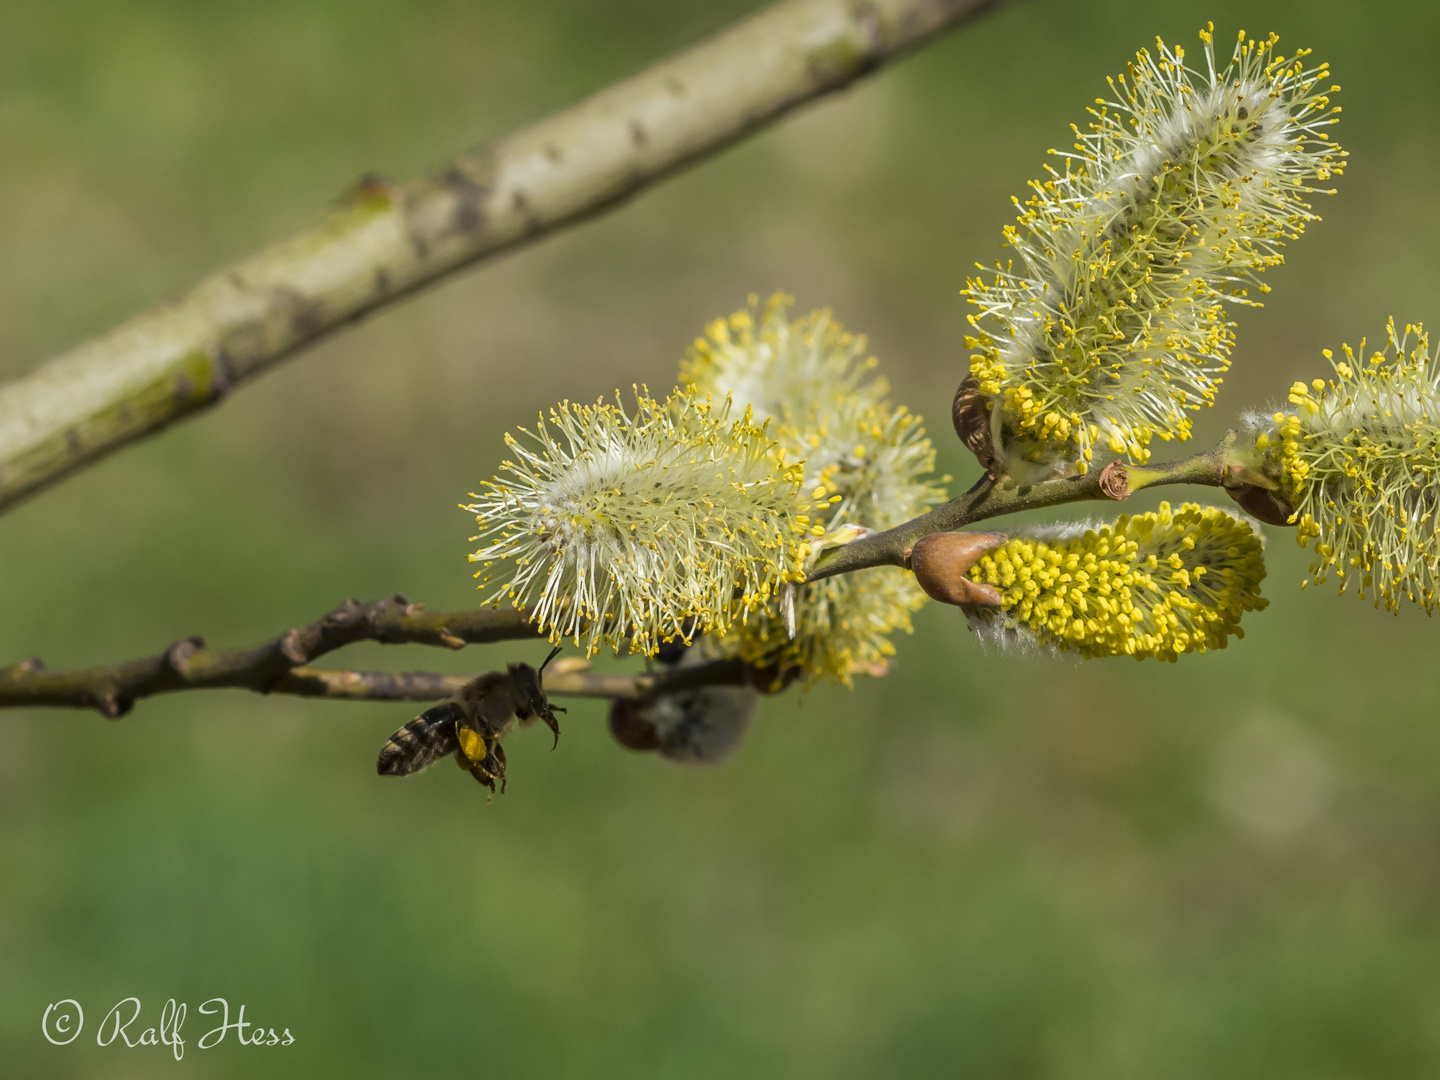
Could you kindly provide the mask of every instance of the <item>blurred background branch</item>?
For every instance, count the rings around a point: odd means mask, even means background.
[[[617,204],[670,173],[761,128],[798,105],[837,90],[996,0],[792,0],[767,9],[683,53],[514,134],[466,153],[419,179],[401,184],[365,177],[318,223],[279,243],[218,271],[187,292],[62,355],[0,389],[0,509],[131,441],[222,400],[237,387],[329,332],[483,258],[525,243]]]

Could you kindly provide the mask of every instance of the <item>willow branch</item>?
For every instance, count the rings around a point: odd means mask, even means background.
[[[60,672],[48,671],[40,660],[28,660],[0,669],[0,708],[47,706],[96,709],[111,719],[124,715],[138,699],[175,691],[236,688],[262,693],[349,700],[435,701],[454,693],[473,677],[425,672],[374,672],[320,669],[310,666],[313,660],[347,645],[369,640],[386,644],[423,644],[458,650],[465,645],[541,637],[524,609],[480,609],[446,613],[430,612],[399,595],[364,605],[349,599],[319,621],[295,628],[251,648],[210,650],[198,636],[177,641],[162,653],[115,665]],[[705,685],[769,684],[773,681],[736,659],[642,674],[596,674],[582,661],[561,661],[544,675],[546,694],[640,699]]]
[[[1023,486],[999,483],[989,477],[970,491],[927,514],[896,527],[825,552],[806,578],[811,581],[879,566],[904,566],[917,539],[932,533],[961,529],[980,521],[1004,515],[1091,500],[1118,501],[1143,488],[1175,484],[1222,486],[1227,455],[1236,437],[1231,431],[1215,448],[1184,459],[1155,466],[1128,466],[1118,461],[1083,475]]]
[[[0,509],[134,440],[222,400],[236,388],[343,325],[476,262],[611,208],[668,175],[762,128],[795,107],[837,90],[992,4],[997,0],[789,0],[766,9],[699,45],[514,134],[461,155],[423,177],[399,184],[364,178],[317,224],[207,277],[183,296],[146,312],[0,388]]]
[[[199,636],[179,640],[161,653],[115,665],[62,672],[48,671],[40,660],[31,659],[0,669],[0,708],[32,706],[89,707],[112,719],[123,715],[142,697],[183,690],[234,687],[261,692],[305,693],[303,672],[314,659],[350,644],[366,640],[390,644],[413,643],[457,649],[469,644],[540,637],[523,609],[483,609],[445,613],[428,612],[399,595],[365,605],[349,600],[317,622],[294,628],[255,647],[211,650]],[[347,696],[339,692],[320,696]]]
[[[365,672],[311,668],[316,658],[354,642],[415,643],[457,649],[467,644],[540,637],[524,609],[482,609],[445,613],[430,613],[399,595],[365,605],[349,600],[317,622],[301,626],[250,648],[214,650],[197,637],[179,640],[161,653],[116,665],[52,673],[38,660],[27,660],[0,670],[0,708],[31,706],[89,707],[112,719],[126,714],[138,698],[184,690],[226,688],[350,700],[439,700],[466,683],[466,677],[423,672]],[[1113,463],[1084,475],[1027,486],[1003,485],[990,479],[946,505],[901,526],[825,553],[809,575],[811,581],[882,565],[905,566],[913,543],[926,534],[957,529],[997,516],[1088,500],[1119,501],[1138,489],[1173,484],[1222,485],[1234,432],[1213,449],[1175,462],[1149,467]],[[607,675],[572,669],[554,671],[546,681],[547,692],[582,696],[642,698],[691,686],[723,683],[767,686],[774,682],[736,660],[653,674]]]

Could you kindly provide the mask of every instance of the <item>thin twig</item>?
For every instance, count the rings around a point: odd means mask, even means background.
[[[268,692],[344,700],[409,701],[430,702],[454,694],[471,680],[472,676],[417,672],[400,673],[326,670],[299,666],[270,686]],[[576,670],[544,675],[544,691],[548,695],[635,699],[639,700],[705,685],[730,685],[755,684],[750,669],[738,660],[722,660],[692,667],[679,668],[648,674],[607,674]]]
[[[159,654],[114,665],[62,672],[48,671],[40,660],[30,659],[0,670],[0,708],[28,706],[93,707],[111,719],[124,715],[138,698],[181,690],[232,687],[268,692],[304,693],[295,682],[296,669],[304,669],[319,656],[364,639],[389,644],[416,643],[455,649],[471,644],[539,637],[525,610],[509,609],[432,613],[397,596],[365,605],[349,600],[317,622],[296,628],[251,648],[209,650],[201,637],[181,639]],[[328,696],[364,696],[337,693]]]
[[[375,177],[362,180],[318,224],[206,278],[188,292],[74,349],[0,389],[0,509],[122,446],[226,397],[233,389],[336,329],[470,264],[611,208],[679,169],[762,128],[799,105],[838,90],[997,0],[791,0],[770,7],[683,53],[495,143],[463,154],[424,177],[397,185]]]
[[[879,566],[904,566],[917,539],[931,533],[960,529],[980,521],[1004,515],[1088,500],[1115,501],[1143,488],[1174,484],[1222,486],[1226,457],[1236,437],[1231,431],[1220,444],[1208,451],[1158,466],[1127,466],[1117,461],[1083,475],[1023,486],[1003,485],[990,479],[935,510],[892,529],[825,552],[806,578],[811,581]]]

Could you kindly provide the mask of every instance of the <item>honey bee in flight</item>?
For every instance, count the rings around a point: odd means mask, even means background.
[[[452,752],[458,765],[494,794],[497,780],[504,794],[506,762],[501,740],[519,725],[541,720],[552,730],[558,746],[559,726],[554,713],[567,710],[550,706],[543,690],[543,670],[561,649],[556,645],[538,669],[524,663],[507,664],[507,671],[481,674],[448,699],[431,707],[396,731],[381,749],[376,768],[381,776],[403,776],[419,771]]]

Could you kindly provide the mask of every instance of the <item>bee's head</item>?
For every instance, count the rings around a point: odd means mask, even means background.
[[[543,715],[550,709],[542,688],[540,671],[528,664],[518,663],[507,665],[514,689],[516,708],[516,714],[521,720],[536,715]]]
[[[515,692],[517,717],[522,720],[535,716],[541,719],[558,735],[558,723],[553,711],[567,711],[562,708],[551,708],[543,690],[543,670],[562,648],[556,645],[538,669],[524,663],[508,665]]]

